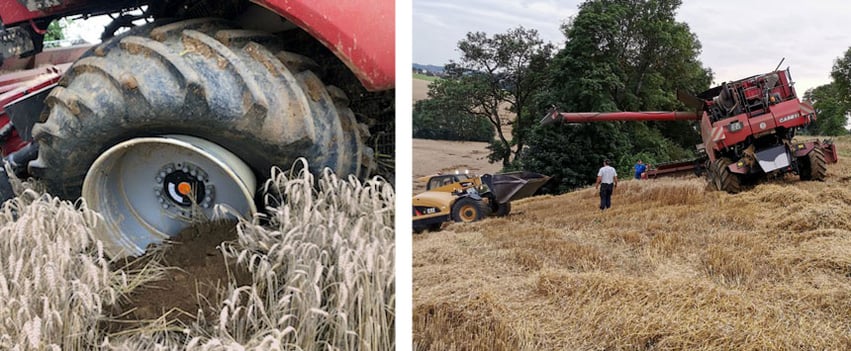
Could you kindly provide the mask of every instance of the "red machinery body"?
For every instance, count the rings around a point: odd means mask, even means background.
[[[812,105],[798,100],[787,69],[763,74],[724,84],[706,91],[695,97],[684,95],[677,96],[687,105],[695,108],[697,112],[621,112],[599,113],[565,113],[554,111],[541,122],[561,121],[571,123],[618,121],[665,121],[688,120],[699,121],[702,143],[697,146],[698,151],[706,154],[706,167],[717,160],[726,159],[729,163],[724,165],[732,174],[749,175],[796,171],[794,160],[806,156],[816,148],[822,149],[826,163],[833,163],[838,160],[834,144],[815,141],[797,143],[792,141],[796,131],[816,118]],[[670,163],[649,171],[651,176],[694,169],[695,159]]]
[[[67,63],[56,66],[46,66],[35,69],[15,72],[0,76],[0,120],[0,130],[6,127],[11,123],[11,119],[7,111],[7,106],[17,103],[44,90],[48,90],[55,86],[71,63]],[[0,144],[0,151],[4,157],[20,149],[29,144],[29,140],[24,140],[15,128],[11,128]]]
[[[53,87],[70,64],[90,49],[91,45],[42,49],[40,36],[44,35],[48,23],[57,18],[80,15],[93,16],[112,13],[145,5],[167,6],[169,2],[154,0],[116,0],[108,2],[92,0],[0,0],[0,19],[6,31],[0,43],[0,61],[3,69],[16,71],[0,76],[0,148],[5,156],[29,144],[29,140],[18,135],[18,130],[28,123],[14,123],[16,128],[11,128],[7,105],[31,98],[36,98],[40,101],[45,97],[34,94],[44,88]],[[250,0],[302,29],[333,52],[354,74],[364,88],[370,91],[380,91],[393,89],[395,82],[395,2],[386,0],[342,1],[280,0]],[[26,106],[31,121],[39,114],[38,106]],[[2,129],[8,126],[9,131],[4,134]],[[38,44],[29,43],[30,39]],[[196,5],[204,3],[199,0]]]
[[[339,1],[286,0],[252,0],[252,1],[280,15],[309,33],[327,47],[350,68],[367,90],[376,91],[391,89],[395,82],[395,2],[385,0]],[[39,1],[35,0],[0,0],[0,18],[5,26],[19,24],[31,26],[35,32],[44,31],[33,20],[47,18],[54,18],[79,14],[94,15],[109,13],[126,8],[143,5],[151,1],[137,1],[119,0],[107,3],[99,1],[66,0]]]

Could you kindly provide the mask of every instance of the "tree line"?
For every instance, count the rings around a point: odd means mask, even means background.
[[[695,157],[695,145],[700,139],[696,122],[621,122],[570,124],[540,126],[538,122],[553,105],[563,111],[623,111],[688,110],[675,97],[677,90],[698,93],[710,88],[714,73],[700,62],[701,43],[688,25],[674,19],[681,0],[590,0],[580,4],[578,14],[561,26],[566,41],[561,49],[541,40],[536,30],[520,27],[492,36],[480,32],[470,33],[458,43],[461,58],[446,65],[446,77],[431,84],[428,99],[415,103],[413,126],[417,138],[440,118],[457,131],[478,130],[477,140],[490,140],[490,162],[501,162],[505,170],[526,169],[554,176],[546,190],[550,192],[563,192],[591,184],[603,159],[610,159],[625,177],[637,159],[652,163]],[[805,97],[813,101],[819,117],[808,132],[823,135],[843,134],[847,114],[851,108],[851,48],[842,59],[838,59],[832,72],[833,83],[807,91]],[[516,116],[510,123],[506,118],[506,109]],[[485,134],[483,126],[490,127]],[[510,137],[506,132],[510,125]]]

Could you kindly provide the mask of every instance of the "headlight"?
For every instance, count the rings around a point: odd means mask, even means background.
[[[736,132],[743,129],[743,124],[740,122],[734,122],[728,125],[729,132]]]

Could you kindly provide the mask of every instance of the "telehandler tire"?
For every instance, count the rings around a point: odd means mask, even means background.
[[[213,196],[209,191],[203,196],[196,193],[197,186],[212,180],[213,169],[202,170],[197,164],[207,161],[224,174],[223,181],[240,182],[233,187],[252,188],[233,192],[230,198],[215,188],[217,197],[205,204],[205,210],[227,201],[250,202],[249,207],[254,206],[256,188],[243,178],[255,177],[260,187],[274,165],[288,170],[299,157],[307,158],[311,172],[316,173],[327,167],[340,176],[352,174],[365,178],[374,168],[373,151],[365,145],[366,127],[357,123],[346,96],[339,88],[325,85],[310,69],[317,65],[308,58],[285,51],[280,39],[268,33],[236,29],[232,23],[221,19],[207,18],[170,23],[105,42],[74,63],[46,99],[47,111],[33,129],[34,140],[39,144],[39,157],[29,164],[30,174],[44,181],[50,193],[72,201],[80,196],[85,183],[97,193],[97,200],[86,199],[106,207],[121,203],[127,208],[106,216],[107,222],[122,220],[111,217],[136,216],[138,223],[133,228],[146,228],[160,221],[191,214],[189,210],[170,213],[159,205],[176,208],[199,205]],[[163,235],[173,236],[179,228],[172,226],[167,229],[158,228],[138,237],[123,233],[108,233],[113,255],[117,249],[138,255],[149,243],[163,240]],[[185,151],[190,155],[183,164],[175,163],[169,150]],[[125,149],[136,158],[117,156],[101,162],[108,154],[123,155]],[[91,182],[86,173],[100,164],[100,174],[94,174]],[[175,203],[162,193],[170,190],[180,200]],[[154,146],[163,147],[158,154],[144,154]],[[174,186],[178,182],[190,184],[177,193]],[[170,176],[174,183],[164,183]],[[206,179],[201,172],[211,173]]]
[[[480,200],[476,200],[469,197],[465,197],[457,200],[453,205],[451,211],[451,217],[456,222],[475,222],[484,219],[487,215],[488,210],[484,203]]]
[[[511,210],[511,206],[510,202],[506,202],[506,203],[497,204],[495,209],[493,212],[493,216],[498,217],[504,217],[510,214]]]

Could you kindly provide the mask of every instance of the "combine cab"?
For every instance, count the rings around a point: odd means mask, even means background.
[[[688,106],[695,108],[696,112],[622,112],[600,113],[562,113],[554,110],[541,121],[546,124],[560,121],[574,123],[608,121],[662,121],[691,120],[699,123],[703,143],[697,145],[699,159],[668,163],[648,172],[650,177],[677,174],[693,171],[698,174],[706,174],[707,179],[716,189],[734,193],[741,191],[744,185],[763,179],[791,173],[797,174],[802,180],[823,180],[827,174],[826,164],[837,162],[838,158],[835,147],[830,141],[794,141],[798,129],[807,125],[816,118],[813,107],[809,104],[799,100],[791,83],[789,69],[750,77],[738,81],[725,83],[695,96],[678,93],[678,99]]]
[[[339,175],[371,176],[379,163],[369,126],[393,126],[384,120],[393,106],[394,63],[394,1],[384,0],[348,2],[296,0],[169,0],[97,1],[75,0],[32,1],[0,0],[0,56],[5,70],[19,70],[0,77],[0,99],[4,112],[0,119],[0,145],[6,160],[18,176],[40,178],[51,194],[73,201],[81,197],[104,217],[96,233],[111,257],[142,254],[149,245],[160,242],[194,223],[213,218],[217,207],[248,218],[257,211],[258,193],[273,166],[289,169],[300,156],[307,159],[313,173],[329,167]],[[43,49],[44,34],[51,21],[62,18],[86,18],[109,13],[114,20],[103,28],[102,43],[91,48]],[[13,196],[7,177],[0,177],[0,201]]]
[[[474,176],[467,174],[452,174],[438,175],[417,179],[427,183],[427,191],[413,197],[413,227],[415,232],[420,232],[427,229],[433,231],[439,230],[444,222],[450,221],[463,222],[471,222],[481,220],[488,216],[507,216],[511,210],[511,201],[531,196],[551,177],[532,172],[512,172],[499,174],[487,174],[480,176]]]

